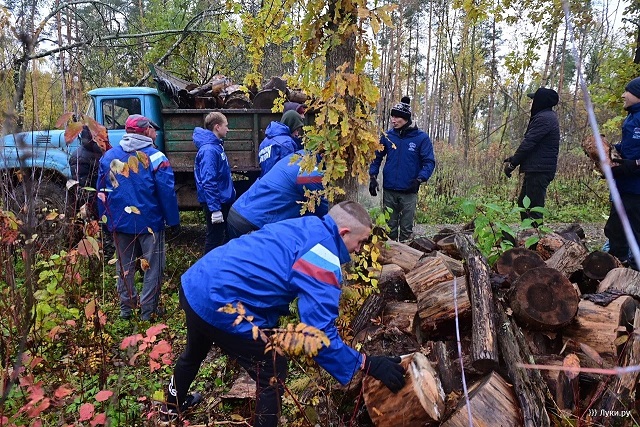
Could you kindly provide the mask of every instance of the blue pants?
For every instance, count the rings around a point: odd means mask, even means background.
[[[165,265],[164,230],[149,234],[133,234],[114,232],[113,237],[117,255],[116,270],[118,275],[117,288],[120,300],[120,317],[130,317],[133,311],[139,304],[141,308],[141,320],[148,320],[157,311],[162,281]],[[136,263],[140,259],[144,273],[142,291],[139,296],[134,281],[136,269]]]

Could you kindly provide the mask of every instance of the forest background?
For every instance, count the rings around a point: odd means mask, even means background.
[[[177,0],[87,0],[59,1],[20,0],[3,2],[0,16],[0,109],[4,114],[2,135],[20,131],[52,128],[64,112],[84,113],[87,90],[105,86],[152,85],[147,65],[157,64],[188,81],[203,84],[218,72],[248,86],[278,75],[323,103],[315,127],[307,135],[308,147],[329,153],[328,181],[339,183],[349,194],[357,197],[358,180],[364,180],[381,131],[387,127],[390,108],[404,95],[411,96],[414,121],[432,137],[438,164],[434,177],[420,190],[419,222],[460,223],[468,221],[456,202],[469,199],[510,208],[517,193],[518,181],[502,176],[502,161],[520,142],[528,123],[530,102],[525,95],[540,86],[553,87],[560,95],[561,152],[558,176],[549,189],[549,221],[602,222],[608,209],[608,189],[579,144],[590,133],[577,68],[579,58],[601,130],[614,143],[625,115],[620,97],[627,82],[640,74],[640,3],[633,1],[568,1],[575,33],[576,58],[560,0],[403,0],[383,2],[319,0],[207,1]],[[197,259],[199,250],[191,245],[169,253],[163,304],[167,307],[167,325],[118,321],[113,282],[113,264],[102,260],[97,268],[91,254],[73,247],[52,255],[27,238],[21,240],[3,213],[0,253],[2,282],[0,337],[1,389],[0,425],[137,425],[152,419],[175,354],[183,346],[184,326],[177,305],[177,285],[181,273]],[[223,358],[214,358],[196,385],[211,392],[228,389],[232,374]],[[303,400],[292,386],[293,400],[285,403],[291,425],[306,425],[309,419],[301,415],[329,393],[320,386]],[[242,418],[242,410],[209,401],[205,417]],[[367,292],[356,287],[348,296],[341,325],[348,325],[349,309],[361,303]],[[183,215],[184,222],[200,222],[196,215]],[[340,412],[325,410],[321,416],[328,417]],[[302,411],[299,402],[310,402]]]

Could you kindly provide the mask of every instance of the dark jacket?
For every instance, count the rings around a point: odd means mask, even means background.
[[[69,160],[72,179],[78,181],[81,187],[90,187],[95,189],[97,186],[98,171],[100,159],[103,155],[103,151],[92,137],[91,132],[85,125],[80,135],[81,144],[77,150],[73,152]]]
[[[519,166],[520,173],[535,172],[548,172],[556,174],[560,137],[559,125],[557,115],[552,109],[558,102],[557,93],[551,89],[539,88],[536,92],[533,100],[531,117],[526,131],[523,140],[513,156],[507,159],[514,166]]]
[[[397,130],[392,128],[385,134],[381,134],[380,141],[383,149],[376,152],[375,158],[370,167],[369,174],[377,177],[383,158],[387,157],[383,172],[384,176],[383,187],[390,190],[405,192],[417,192],[418,188],[413,181],[417,179],[424,183],[429,179],[435,169],[435,161],[433,147],[429,135],[408,122],[407,127]]]
[[[230,168],[223,145],[223,141],[216,136],[212,131],[203,128],[195,127],[193,135],[193,141],[198,150],[194,164],[194,172],[198,201],[202,204],[206,204],[210,212],[221,211],[223,204],[231,204],[235,199],[235,192]]]
[[[622,126],[622,131],[621,142],[614,146],[620,153],[623,159],[640,159],[640,103],[629,106],[627,116]],[[623,176],[616,178],[616,185],[620,193],[625,194],[640,194],[640,176],[635,175],[629,176]]]

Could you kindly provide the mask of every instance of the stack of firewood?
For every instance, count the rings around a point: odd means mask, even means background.
[[[286,81],[279,77],[273,77],[263,85],[263,89],[253,88],[244,88],[237,84],[231,79],[223,75],[216,75],[204,85],[193,84],[176,77],[156,65],[153,79],[167,107],[191,109],[214,109],[218,108],[231,109],[270,109],[274,106],[275,100],[283,96],[288,101],[302,103],[307,102],[307,96],[301,90],[289,88]]]
[[[638,377],[635,372],[620,376],[570,371],[531,368],[522,365],[538,364],[556,368],[565,366],[602,369],[640,364],[640,342],[632,332],[640,325],[640,308],[635,298],[640,297],[640,272],[621,267],[617,259],[604,252],[589,252],[583,242],[584,235],[578,225],[564,231],[543,236],[534,250],[518,247],[505,252],[492,269],[476,247],[470,232],[453,233],[432,239],[420,238],[408,244],[387,242],[381,253],[382,270],[378,279],[379,292],[369,296],[352,324],[354,343],[370,354],[407,355],[402,362],[407,368],[407,384],[398,394],[393,394],[377,380],[367,377],[364,384],[364,398],[368,414],[376,426],[469,426],[469,412],[475,426],[549,426],[561,420],[581,419],[584,426],[597,422],[608,424],[601,417],[633,408]],[[462,367],[468,388],[468,403],[463,392]],[[462,366],[458,355],[457,333],[462,353]]]

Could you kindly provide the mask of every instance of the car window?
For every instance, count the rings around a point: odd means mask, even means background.
[[[126,120],[130,114],[141,114],[141,103],[139,98],[117,98],[115,99],[102,100],[103,124],[108,129],[124,129]]]

